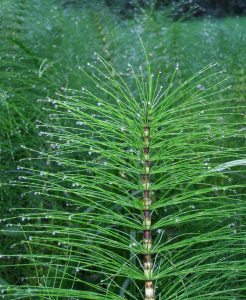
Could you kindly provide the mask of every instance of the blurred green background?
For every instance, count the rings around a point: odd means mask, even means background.
[[[162,71],[164,86],[178,63],[180,67],[177,76],[177,85],[208,64],[217,63],[220,69],[226,72],[231,89],[227,93],[237,105],[245,104],[246,87],[246,1],[143,1],[107,0],[103,1],[63,0],[1,0],[0,13],[0,164],[0,200],[0,219],[11,216],[13,207],[27,207],[31,204],[40,207],[45,200],[26,193],[26,189],[20,187],[13,189],[11,182],[23,174],[18,165],[34,165],[31,159],[32,154],[29,148],[41,151],[46,148],[46,139],[37,127],[38,122],[49,122],[49,118],[40,101],[42,99],[55,97],[56,92],[66,93],[66,89],[80,89],[85,86],[89,89],[95,89],[82,71],[88,63],[97,64],[95,52],[100,54],[120,71],[127,81],[129,76],[129,64],[138,69],[145,61],[139,38],[141,36],[150,58],[153,72]],[[8,253],[14,240],[21,238],[10,232],[0,236],[0,253]],[[22,276],[19,272],[29,272],[23,269],[11,275],[5,270],[1,270],[0,279],[19,282]]]

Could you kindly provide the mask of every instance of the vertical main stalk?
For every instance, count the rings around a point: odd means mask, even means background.
[[[151,231],[150,226],[151,228],[151,211],[150,207],[151,203],[150,194],[150,173],[149,175],[150,167],[150,150],[149,146],[150,140],[150,121],[147,113],[146,123],[144,127],[144,150],[143,148],[144,156],[145,173],[142,178],[144,189],[144,212],[143,223],[144,227],[143,238],[143,245],[145,250],[144,257],[144,273],[146,278],[145,283],[145,300],[154,300],[155,296],[154,295],[154,286],[152,277],[153,273],[153,264],[151,254],[152,242]]]

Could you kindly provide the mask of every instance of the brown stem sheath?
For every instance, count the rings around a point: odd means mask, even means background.
[[[153,266],[151,254],[150,254],[152,246],[151,225],[151,212],[150,208],[151,204],[150,193],[150,174],[149,176],[150,168],[150,150],[149,146],[150,142],[150,129],[149,125],[144,125],[144,141],[145,147],[144,145],[143,151],[145,162],[145,173],[142,178],[142,182],[144,190],[144,209],[143,224],[144,228],[143,235],[143,246],[145,250],[144,259],[144,274],[146,279],[145,282],[145,300],[154,300],[155,298],[154,294],[153,273]]]

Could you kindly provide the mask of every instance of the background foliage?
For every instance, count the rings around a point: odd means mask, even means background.
[[[11,208],[32,206],[43,208],[47,208],[47,198],[28,192],[21,185],[11,188],[4,185],[23,175],[19,165],[42,170],[43,162],[32,160],[33,155],[30,148],[42,151],[49,149],[47,139],[36,125],[40,122],[50,123],[50,118],[39,99],[54,98],[57,92],[65,94],[71,89],[80,90],[83,86],[94,92],[95,86],[81,70],[89,63],[97,63],[94,52],[101,54],[107,61],[115,66],[132,89],[135,89],[130,79],[130,65],[137,69],[145,62],[138,36],[141,35],[150,58],[153,72],[162,71],[163,86],[169,81],[175,67],[179,63],[175,85],[179,85],[203,67],[211,63],[217,63],[228,78],[228,83],[231,87],[226,94],[228,98],[233,98],[234,112],[245,118],[245,112],[241,107],[245,105],[246,57],[244,49],[246,40],[245,25],[246,21],[244,17],[228,17],[223,19],[203,18],[195,19],[191,17],[205,15],[203,10],[186,3],[179,5],[175,4],[163,7],[164,1],[119,1],[115,2],[111,1],[52,1],[2,0],[0,12],[1,16],[0,51],[0,135],[1,145],[0,149],[1,167],[1,218],[4,228],[1,238],[0,254],[20,252],[20,248],[12,248],[12,244],[24,237],[13,230],[6,230],[4,219],[12,217],[15,213]],[[194,1],[193,4],[200,4],[211,15],[225,16],[230,11],[238,15],[244,14],[244,1],[231,1],[220,7],[212,1],[207,1],[202,4]],[[6,267],[1,269],[1,281],[20,284],[29,273],[34,271],[32,265],[10,273]],[[48,205],[50,209],[58,209],[66,211],[67,207],[54,201]],[[59,170],[59,165],[46,161],[47,167]],[[235,178],[240,184],[245,178],[242,174]],[[1,259],[3,265],[7,264],[7,257]],[[208,79],[206,89],[213,82]],[[28,175],[33,171],[25,171]]]

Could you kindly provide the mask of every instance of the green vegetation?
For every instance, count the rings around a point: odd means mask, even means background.
[[[172,21],[169,17],[169,9],[156,11],[147,9],[130,19],[122,19],[100,1],[70,5],[51,0],[43,1],[3,0],[1,4],[0,61],[0,153],[1,165],[0,176],[1,192],[0,283],[1,299],[144,299],[146,279],[155,285],[155,299],[245,299],[245,168],[245,107],[246,55],[244,48],[246,18],[180,20]],[[144,272],[144,260],[149,262],[152,270]],[[150,132],[150,143],[143,137],[147,127]],[[146,207],[148,192],[153,203]],[[146,231],[150,230],[152,238],[146,238]],[[147,225],[151,213],[152,226]]]

